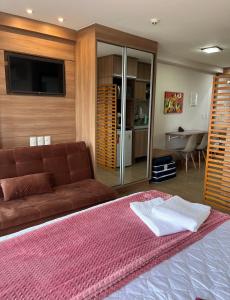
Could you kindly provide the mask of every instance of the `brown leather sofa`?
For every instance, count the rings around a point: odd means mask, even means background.
[[[49,193],[28,196],[18,199],[8,201],[4,201],[2,191],[0,191],[0,235],[7,234],[44,221],[70,212],[75,211],[100,203],[116,198],[117,194],[112,189],[97,181],[94,178],[89,152],[84,142],[78,142],[76,143],[71,143],[34,147],[25,147],[6,150],[0,150],[0,179],[16,177],[31,174],[46,172],[50,173],[52,177],[53,192]]]

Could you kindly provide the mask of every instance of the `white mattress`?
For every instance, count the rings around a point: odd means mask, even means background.
[[[199,241],[167,260],[163,262],[149,271],[144,273],[119,290],[112,294],[106,298],[111,300],[120,299],[145,300],[149,299],[160,300],[194,300],[198,297],[208,300],[230,300],[230,221],[223,224]],[[0,237],[0,241],[8,239],[34,230],[47,224],[56,222],[70,216],[66,216],[21,231],[4,237]],[[81,211],[70,215],[82,213]],[[109,205],[106,203],[99,206]],[[119,201],[121,198],[114,201]],[[89,210],[94,208],[89,208]]]
[[[153,268],[149,272],[144,273],[128,284],[108,297],[111,300],[120,299],[145,300],[149,299],[160,300],[194,300],[198,297],[208,300],[230,300],[230,221],[223,224],[199,241]]]

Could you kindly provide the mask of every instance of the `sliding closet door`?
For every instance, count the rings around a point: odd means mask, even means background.
[[[122,148],[121,143],[122,139],[121,134],[121,111],[122,107],[121,103],[122,85],[122,47],[112,45],[100,42],[97,42],[97,92],[96,115],[96,178],[102,182],[109,186],[121,185],[121,150]]]
[[[126,99],[124,107],[124,153],[123,176],[123,183],[130,183],[148,178],[150,151],[150,133],[152,101],[152,84],[153,62],[153,54],[133,49],[127,48],[125,53],[126,69]]]
[[[209,135],[207,157],[206,167],[205,186],[205,202],[213,206],[224,210],[230,212],[230,74],[222,74],[214,77],[213,88],[213,95],[211,107],[211,111],[209,131]]]
[[[152,103],[152,86],[153,62],[154,58],[153,54],[132,49],[99,42],[97,44],[97,68],[98,72],[97,81],[97,99],[96,122],[96,178],[109,186],[115,186],[130,183],[148,178],[149,174],[150,158],[150,146]]]

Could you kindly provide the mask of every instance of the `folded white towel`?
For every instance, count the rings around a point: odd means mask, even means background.
[[[168,222],[172,224],[176,224],[185,230],[189,230],[193,232],[196,232],[204,221],[206,220],[210,213],[210,206],[194,203],[189,202],[183,199],[178,196],[174,196],[160,205],[152,208],[152,217],[159,219],[163,222]]]
[[[153,211],[152,213],[153,208],[159,207],[159,206],[163,205],[165,201],[161,198],[159,197],[151,200],[146,201],[142,202],[134,202],[130,203],[130,207],[134,212],[149,228],[151,230],[155,233],[156,236],[161,236],[171,234],[185,230],[184,228],[175,223],[173,224],[164,220],[162,221]]]

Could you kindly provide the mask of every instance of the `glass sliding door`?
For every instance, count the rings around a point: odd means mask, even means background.
[[[97,104],[96,127],[96,178],[109,186],[114,186],[138,181],[148,177],[149,155],[149,148],[151,111],[153,60],[152,54],[136,50],[104,43],[98,41],[97,46]]]
[[[150,137],[151,130],[150,126],[151,122],[152,86],[153,54],[133,49],[127,48],[126,53],[127,57],[126,82],[126,98],[124,140],[124,165],[123,176],[124,178],[123,183],[129,183],[142,180],[148,178],[149,165]]]

